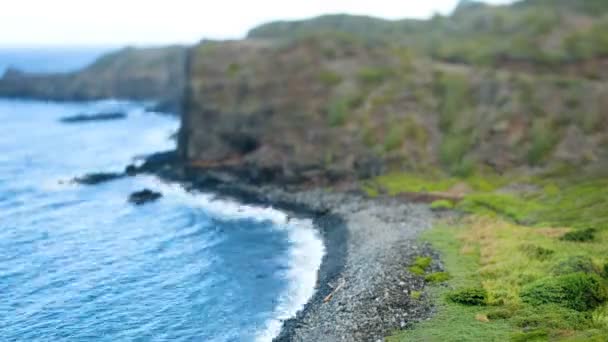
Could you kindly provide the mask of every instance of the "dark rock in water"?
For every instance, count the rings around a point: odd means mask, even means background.
[[[179,162],[178,154],[174,151],[167,151],[165,152],[161,152],[155,153],[145,157],[145,161],[141,167],[137,168],[137,172],[154,172],[159,170],[168,165],[173,165]]]
[[[125,169],[125,174],[129,176],[135,176],[137,173],[137,167],[134,165],[128,165]]]
[[[141,205],[158,200],[162,197],[162,194],[148,189],[144,189],[144,190],[132,193],[129,197],[129,202],[136,205]]]
[[[73,116],[64,117],[59,120],[64,123],[78,123],[96,121],[102,121],[119,120],[127,118],[127,114],[120,112],[109,112],[111,113],[86,114],[81,114]]]
[[[90,173],[92,174],[87,174],[83,176],[79,177],[73,179],[73,182],[80,184],[87,185],[94,185],[114,180],[123,177],[124,175],[120,173]]]

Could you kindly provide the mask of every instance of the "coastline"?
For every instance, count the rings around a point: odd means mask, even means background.
[[[175,163],[167,162],[145,163],[138,172],[154,174],[164,180],[179,183],[188,191],[214,192],[220,199],[234,199],[246,205],[271,206],[295,218],[311,219],[322,237],[326,252],[318,272],[317,283],[314,295],[295,317],[285,320],[280,333],[273,341],[381,341],[397,329],[402,329],[433,315],[433,304],[426,298],[415,299],[411,293],[423,290],[425,286],[423,278],[408,273],[407,266],[418,256],[432,256],[434,260],[439,260],[438,255],[427,245],[416,242],[418,234],[431,226],[433,215],[427,207],[390,198],[370,199],[356,193],[309,190],[286,191],[280,186],[252,186],[231,177],[227,174],[201,170],[188,170]],[[441,270],[443,265],[436,263],[431,266],[434,270]]]

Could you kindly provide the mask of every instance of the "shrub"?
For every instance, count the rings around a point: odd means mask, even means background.
[[[412,297],[410,298],[417,300],[421,298],[422,294],[422,292],[420,291],[412,291],[410,296]]]
[[[461,168],[466,168],[468,162],[465,157],[471,146],[471,136],[464,134],[449,134],[443,137],[440,147],[440,159],[443,165],[449,169],[451,173],[456,173]]]
[[[552,272],[555,275],[564,275],[574,273],[584,273],[589,274],[598,273],[595,266],[590,258],[585,256],[574,256],[565,259],[561,261],[553,267]]]
[[[437,95],[441,100],[439,111],[440,113],[440,127],[441,131],[446,133],[452,131],[459,117],[462,117],[461,113],[471,105],[471,93],[468,79],[461,75],[454,73],[437,73],[435,80],[435,91]]]
[[[574,273],[557,277],[550,277],[541,279],[526,286],[522,290],[520,296],[524,302],[535,306],[546,304],[555,304],[578,311],[584,311],[592,309],[603,303],[607,298],[606,290],[603,286],[600,278],[596,275],[592,275],[581,273]]]
[[[358,76],[359,81],[364,84],[369,85],[376,85],[383,82],[387,77],[391,75],[391,70],[384,68],[364,68],[359,71]]]
[[[437,201],[433,201],[430,206],[432,210],[449,210],[454,208],[454,204],[452,201],[448,200],[435,200]]]
[[[430,257],[424,257],[418,256],[415,260],[413,264],[409,267],[409,271],[414,274],[419,275],[423,275],[431,264],[432,260]]]
[[[537,165],[541,163],[553,149],[559,139],[556,133],[556,130],[551,123],[541,119],[542,120],[535,120],[533,124],[531,132],[532,136],[532,139],[530,147],[527,153],[527,160],[530,165]]]
[[[487,293],[485,289],[481,288],[462,288],[448,293],[447,298],[453,302],[465,305],[474,306],[478,306],[485,305],[487,298]]]
[[[553,304],[548,305],[534,306],[526,306],[518,311],[516,316],[513,318],[513,322],[516,326],[529,329],[544,328],[570,330],[585,329],[589,324],[589,316],[586,312],[581,312]]]
[[[385,139],[384,146],[384,150],[388,152],[392,151],[402,146],[404,141],[405,136],[402,129],[399,125],[393,124],[389,129],[389,131]]]
[[[241,67],[239,64],[235,63],[231,63],[227,68],[227,72],[231,78],[237,75],[241,69]]]
[[[319,77],[321,81],[325,86],[330,87],[336,86],[342,82],[342,77],[338,74],[332,71],[326,70],[325,70],[320,73]]]
[[[560,239],[565,241],[582,242],[587,242],[592,241],[595,239],[596,229],[592,228],[586,228],[588,229],[577,230],[569,232],[562,236]]]
[[[525,244],[520,247],[520,248],[524,254],[531,258],[539,260],[545,260],[549,258],[554,254],[553,250],[548,249],[538,246],[530,244]]]
[[[344,124],[348,115],[349,107],[349,101],[345,99],[336,99],[330,103],[328,114],[329,115],[328,119],[330,126],[340,126]]]
[[[449,273],[445,272],[436,272],[430,274],[425,277],[425,281],[429,282],[430,283],[439,283],[444,282],[450,279],[450,277]]]
[[[508,319],[512,317],[513,315],[513,311],[508,309],[502,308],[498,308],[487,313],[487,315],[488,319],[493,320]]]
[[[604,265],[603,272],[603,276],[606,278],[608,278],[608,263],[607,263],[605,264]]]

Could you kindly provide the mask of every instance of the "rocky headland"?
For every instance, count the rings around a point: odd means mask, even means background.
[[[185,76],[184,68],[186,55],[186,47],[180,46],[158,48],[126,48],[103,56],[89,66],[80,71],[56,74],[48,74],[28,73],[13,69],[8,69],[0,80],[0,96],[9,97],[39,99],[57,101],[88,101],[112,98],[142,101],[155,101],[156,107],[160,111],[177,113],[181,107],[181,99],[183,92]]]
[[[406,331],[396,341],[432,336],[433,340],[525,340],[608,335],[608,326],[591,317],[607,317],[599,311],[608,299],[602,277],[608,277],[607,258],[608,202],[605,197],[608,158],[607,7],[602,1],[563,1],[525,0],[509,6],[491,6],[464,0],[452,15],[424,20],[387,21],[368,17],[326,16],[303,21],[271,23],[252,30],[246,39],[234,41],[204,41],[188,49],[126,50],[103,58],[84,71],[65,75],[28,75],[10,70],[0,82],[0,95],[65,100],[86,100],[109,97],[149,99],[180,105],[181,121],[177,152],[159,155],[127,173],[149,172],[183,183],[187,188],[209,190],[248,201],[275,205],[286,210],[299,205],[313,211],[330,251],[320,272],[317,295],[295,319],[287,321],[278,341],[376,341],[431,316],[436,302],[441,321]],[[561,275],[552,271],[573,257],[585,257],[585,266]],[[428,203],[437,211],[458,212],[454,221],[435,220]],[[566,291],[559,299],[546,293],[548,287]],[[582,293],[594,294],[587,304],[579,306]],[[433,248],[417,240],[422,232]],[[417,257],[426,260],[424,267],[415,265]],[[583,284],[571,292],[571,283]],[[444,268],[439,256],[450,261]],[[569,293],[581,296],[566,300]]]

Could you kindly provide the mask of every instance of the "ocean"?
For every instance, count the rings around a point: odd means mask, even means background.
[[[94,186],[76,185],[69,180],[91,172],[120,172],[139,157],[175,148],[175,141],[170,138],[180,124],[174,116],[147,113],[141,104],[109,99],[90,103],[60,103],[6,99],[0,99],[0,272],[0,341],[269,341],[280,332],[282,321],[295,315],[313,294],[324,249],[320,236],[308,219],[288,219],[286,214],[273,208],[246,205],[232,200],[220,199],[213,193],[189,193],[178,184],[164,182],[153,176],[130,177]],[[15,60],[0,52],[0,71],[8,65],[18,65],[26,70],[67,71],[88,64],[97,56],[77,54],[71,62],[64,50],[60,62],[34,55],[27,59],[44,65],[26,65],[21,57]],[[66,116],[104,111],[125,111],[129,116],[124,120],[70,124],[61,123],[59,119]],[[136,207],[127,202],[128,194],[146,188],[159,191],[164,195],[158,202]]]

